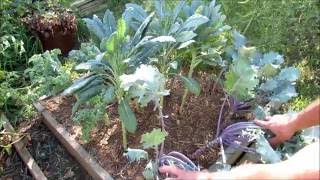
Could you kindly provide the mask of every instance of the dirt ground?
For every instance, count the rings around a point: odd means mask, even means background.
[[[57,180],[78,180],[80,179],[89,180],[90,178],[86,173],[80,166],[68,153],[51,132],[44,125],[41,121],[41,117],[39,116],[30,121],[25,121],[19,125],[19,132],[26,133],[28,137],[26,142],[28,151],[29,151],[44,174],[48,179]],[[6,153],[1,159],[1,165],[3,169],[0,180],[31,180],[33,179],[27,168],[22,161],[19,156],[13,148],[12,154],[9,157]]]
[[[172,87],[169,96],[165,97],[164,106],[164,115],[168,115],[166,122],[166,130],[169,134],[165,140],[164,153],[173,151],[177,151],[189,156],[199,148],[214,139],[218,116],[224,97],[223,91],[217,86],[214,92],[212,91],[215,84],[211,77],[205,74],[201,74],[197,76],[201,86],[201,94],[197,97],[189,94],[182,115],[178,111],[184,89],[181,81],[175,79],[167,84]],[[83,143],[79,138],[81,130],[80,126],[74,123],[70,118],[72,105],[76,100],[71,97],[54,97],[41,103],[56,117],[57,121],[63,124],[67,129],[79,142],[83,144],[86,150],[95,157],[98,161],[111,175],[117,179],[143,179],[142,173],[147,161],[142,161],[139,163],[129,163],[123,155],[121,127],[116,103],[108,107],[109,116],[111,123],[107,126],[103,123],[99,124],[91,133],[91,140],[87,143]],[[159,120],[157,116],[157,112],[153,112],[153,106],[151,105],[143,109],[135,109],[136,116],[138,121],[138,127],[136,133],[128,135],[128,147],[133,148],[142,148],[140,141],[141,135],[152,130],[154,128],[160,127]],[[193,159],[195,164],[199,164],[201,168],[207,168],[217,160],[219,151],[218,147],[206,151],[199,159]],[[221,129],[232,123],[229,118],[222,122]],[[153,151],[149,151],[149,157],[154,156]],[[228,107],[226,102],[225,113],[228,113]]]

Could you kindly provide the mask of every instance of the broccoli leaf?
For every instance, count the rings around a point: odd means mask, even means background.
[[[121,83],[121,87],[126,91],[128,92],[131,97],[136,98],[140,105],[144,107],[145,106],[151,101],[155,102],[155,107],[159,106],[160,97],[163,96],[169,95],[169,91],[165,89],[165,80],[164,75],[159,72],[158,69],[152,66],[148,65],[142,65],[136,69],[135,73],[128,75],[124,75],[120,76]]]
[[[195,79],[191,78],[188,78],[184,76],[179,76],[182,80],[189,91],[198,96],[200,95],[201,88],[199,82],[198,83]]]
[[[264,137],[265,136],[261,135],[256,138],[256,151],[260,154],[261,158],[261,160],[265,163],[276,163],[281,161],[280,156],[277,152],[273,150],[271,146],[270,146],[268,142]]]
[[[229,70],[226,74],[226,80],[224,83],[225,89],[226,87],[227,92],[235,96],[239,100],[247,100],[255,96],[253,92],[254,88],[258,85],[259,81],[257,78],[257,72],[245,59],[241,59],[239,60],[234,62],[231,66]]]
[[[150,148],[154,148],[164,142],[165,138],[168,134],[166,131],[162,131],[161,129],[156,129],[154,128],[151,132],[143,134],[140,141],[142,144],[144,149]]]
[[[148,159],[148,153],[145,151],[141,149],[134,149],[128,148],[127,151],[128,152],[123,154],[128,158],[130,162],[138,161],[138,162],[142,159]]]

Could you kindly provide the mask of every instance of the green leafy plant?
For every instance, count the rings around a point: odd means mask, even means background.
[[[156,177],[158,174],[157,169],[158,171],[159,158],[161,154],[159,151],[158,146],[164,142],[166,136],[168,135],[167,132],[160,129],[153,129],[151,132],[143,134],[141,138],[141,142],[143,146],[144,149],[152,148],[154,149],[156,154],[156,158],[155,162],[150,161],[147,165],[145,170],[144,173],[143,173],[146,178],[149,179],[152,177]]]
[[[135,98],[139,104],[143,107],[147,106],[148,103],[152,101],[154,104],[154,110],[158,109],[160,121],[162,126],[162,130],[164,130],[164,116],[162,110],[163,107],[160,104],[161,97],[169,95],[169,90],[165,90],[165,80],[164,75],[159,72],[155,67],[148,65],[142,65],[138,67],[134,73],[129,75],[124,75],[120,76],[121,83],[121,87],[126,91],[127,91],[130,98]]]
[[[233,34],[234,42],[233,46],[228,48],[227,52],[232,61],[229,69],[226,74],[226,78],[224,82],[224,87],[226,91],[238,101],[254,101],[249,108],[253,106],[255,108],[254,112],[257,117],[262,118],[271,112],[278,110],[282,104],[286,103],[291,99],[297,95],[295,88],[295,82],[298,80],[300,73],[298,69],[293,67],[286,67],[284,68],[281,66],[284,62],[283,56],[275,52],[271,51],[267,53],[260,53],[253,47],[246,47],[247,41],[245,37],[234,30]]]
[[[89,141],[90,137],[90,131],[96,126],[99,121],[103,121],[107,124],[109,124],[109,119],[108,115],[106,111],[106,102],[101,95],[97,95],[88,102],[86,103],[89,108],[83,109],[80,110],[76,112],[73,118],[74,121],[82,125],[82,134],[81,138],[86,142]],[[90,121],[87,120],[90,119]]]
[[[152,63],[156,65],[161,73],[165,75],[165,79],[168,79],[168,76],[173,74],[169,71],[176,68],[174,64],[177,64],[177,58],[180,56],[175,54],[177,53],[176,49],[181,49],[185,48],[194,42],[193,38],[198,35],[194,31],[201,25],[206,23],[210,20],[206,16],[196,13],[189,15],[185,20],[178,16],[182,12],[183,8],[187,7],[185,1],[179,1],[177,4],[173,3],[176,7],[172,7],[172,5],[166,1],[162,0],[158,1],[154,1],[155,15],[154,19],[150,26],[149,30],[146,34],[161,36],[170,36],[170,42],[162,44],[159,54],[158,58],[154,59]],[[125,19],[129,22],[129,26],[133,29],[137,29],[137,25],[141,24],[146,17],[146,12],[140,5],[130,3],[126,5],[126,9],[123,15]],[[200,87],[195,80],[185,77],[180,76],[192,93],[193,92],[198,94]],[[163,97],[161,97],[160,106],[163,106]]]
[[[22,26],[20,21],[9,15],[0,16],[0,21],[2,22],[0,28],[0,69],[8,71],[21,70],[27,67],[27,62],[28,58],[32,56],[33,54],[41,52],[41,46],[38,40],[34,37],[30,35],[26,29]]]
[[[135,132],[137,125],[136,118],[132,110],[129,105],[128,99],[121,85],[121,81],[120,76],[126,73],[133,72],[139,64],[149,60],[148,57],[151,57],[155,52],[148,49],[151,47],[158,47],[160,43],[170,40],[170,37],[163,36],[157,37],[145,37],[145,33],[151,21],[153,14],[150,14],[139,27],[135,32],[131,38],[127,29],[126,21],[122,18],[119,19],[116,24],[113,14],[108,10],[107,10],[102,20],[95,16],[91,19],[86,18],[85,20],[90,31],[98,40],[99,48],[101,53],[96,56],[94,60],[90,60],[80,64],[75,67],[75,70],[79,72],[87,72],[83,77],[76,81],[75,81],[73,85],[64,91],[63,95],[68,95],[75,94],[77,101],[73,109],[74,114],[80,105],[96,95],[102,93],[105,98],[111,103],[115,101],[118,103],[118,110],[122,124],[123,140],[123,146],[126,150],[127,146],[126,131]]]
[[[62,65],[58,57],[62,53],[58,48],[53,50],[44,52],[43,54],[37,54],[33,56],[29,59],[29,63],[33,66],[25,70],[25,73],[29,75],[31,81],[31,85],[33,88],[33,92],[35,92],[38,97],[44,95],[55,95],[62,91],[66,88],[72,84],[71,70],[72,66],[67,67]]]
[[[187,19],[189,17],[194,14],[200,14],[208,18],[208,22],[201,25],[195,31],[196,35],[193,39],[194,42],[187,46],[190,47],[182,50],[182,53],[186,53],[191,55],[191,60],[187,77],[190,81],[194,81],[192,77],[194,71],[199,65],[203,64],[207,66],[217,66],[220,68],[225,69],[226,63],[222,60],[221,55],[224,50],[227,40],[225,36],[230,28],[230,26],[224,24],[225,18],[227,17],[220,12],[221,5],[217,5],[215,1],[211,1],[209,4],[203,1],[197,1],[193,0],[190,5],[184,6],[182,14],[183,19]],[[198,88],[193,88],[189,87],[185,89],[180,107],[179,112],[182,113],[184,104],[189,90],[189,88],[194,95],[199,95],[200,86],[199,88],[197,84],[195,81],[192,86]],[[190,59],[187,56],[186,59]],[[189,85],[185,83],[187,86]],[[181,80],[185,81],[184,79]]]

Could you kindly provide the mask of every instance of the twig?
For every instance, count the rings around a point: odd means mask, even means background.
[[[220,126],[223,112],[223,110],[227,97],[226,95],[222,105],[220,109],[218,121],[216,132],[216,138],[218,138],[218,137],[220,133],[219,134],[220,130]]]

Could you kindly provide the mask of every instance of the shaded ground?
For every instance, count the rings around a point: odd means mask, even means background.
[[[44,125],[41,121],[42,117],[38,117],[33,120],[26,122],[26,121],[20,124],[20,132],[28,133],[27,149],[31,154],[40,168],[48,179],[57,180],[67,180],[89,179],[89,177],[84,170],[82,170],[80,166],[68,153],[61,145],[55,137]],[[11,156],[5,155],[1,158],[1,162],[3,169],[0,179],[11,180],[30,180],[33,178],[22,161],[19,156],[13,148],[13,153]]]
[[[213,92],[214,81],[203,73],[198,79],[201,83],[202,92],[200,96],[196,97],[192,95],[188,97],[183,113],[179,116],[178,111],[184,89],[181,82],[177,80],[172,81],[168,86],[172,86],[170,96],[165,98],[164,111],[164,115],[168,115],[166,122],[167,125],[166,130],[169,134],[165,141],[164,151],[167,153],[171,151],[178,151],[188,156],[190,156],[195,150],[214,138],[216,132],[217,117],[223,100],[224,94],[221,89],[218,88]],[[88,143],[83,143],[87,151],[94,156],[98,161],[113,177],[121,179],[143,179],[142,173],[146,162],[142,161],[140,164],[134,163],[130,164],[123,155],[121,127],[117,110],[117,105],[114,104],[108,107],[109,117],[112,123],[107,126],[102,123],[91,132],[91,141]],[[72,105],[75,101],[75,98],[55,97],[42,103],[46,108],[52,112],[59,122],[65,125],[70,133],[81,143],[79,139],[80,127],[72,122],[70,117]],[[143,133],[151,131],[153,128],[160,127],[159,121],[157,116],[157,112],[153,112],[153,106],[151,105],[143,109],[135,109],[136,116],[138,121],[138,125],[137,132],[128,136],[128,147],[133,148],[141,148],[140,138]],[[206,169],[217,160],[219,149],[211,149],[198,159],[192,160],[197,164]],[[226,120],[222,124],[222,128],[233,122]],[[153,156],[152,151],[148,151],[151,158]],[[177,122],[181,123],[178,126]]]

